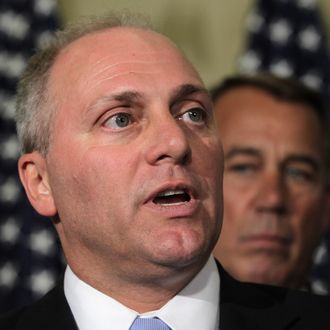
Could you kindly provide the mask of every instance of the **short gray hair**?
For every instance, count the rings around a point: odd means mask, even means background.
[[[74,41],[88,34],[117,27],[134,27],[146,29],[151,29],[151,25],[148,19],[142,15],[138,14],[132,14],[127,11],[117,13],[113,13],[109,15],[101,17],[89,17],[67,26],[64,30],[57,31],[51,41],[35,53],[29,61],[25,70],[18,83],[16,101],[16,127],[22,153],[26,153],[37,151],[45,156],[48,152],[50,140],[52,135],[52,123],[56,108],[55,100],[51,100],[48,83],[50,70],[55,62],[57,57],[64,48]]]

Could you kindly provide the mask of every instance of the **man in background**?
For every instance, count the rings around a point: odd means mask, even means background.
[[[318,94],[292,79],[279,78],[269,74],[258,74],[254,76],[239,75],[230,77],[221,83],[212,93],[219,132],[223,144],[225,164],[224,179],[224,218],[222,232],[214,254],[232,275],[238,280],[297,288],[307,288],[314,254],[329,221],[329,188],[328,184],[329,142],[329,131],[326,111]]]

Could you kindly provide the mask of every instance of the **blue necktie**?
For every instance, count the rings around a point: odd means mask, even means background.
[[[158,318],[143,318],[137,317],[132,324],[129,330],[171,330],[163,321]]]

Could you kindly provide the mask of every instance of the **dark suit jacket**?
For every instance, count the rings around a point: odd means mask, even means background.
[[[282,330],[287,329],[298,330],[330,329],[330,299],[327,297],[315,296],[302,292],[273,287],[238,282],[227,274],[220,265],[218,265],[221,279],[220,298],[220,330]],[[10,313],[0,317],[0,330],[6,330],[78,330],[65,297],[62,282],[38,302],[30,306],[15,312]],[[206,330],[204,329],[190,329],[194,330]]]

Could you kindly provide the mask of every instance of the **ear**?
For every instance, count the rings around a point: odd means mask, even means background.
[[[20,178],[23,185],[28,198],[30,202],[37,212],[44,216],[51,217],[55,216],[57,212],[49,182],[46,163],[45,158],[38,152],[32,152],[21,156],[18,162],[18,169]]]

